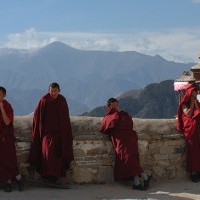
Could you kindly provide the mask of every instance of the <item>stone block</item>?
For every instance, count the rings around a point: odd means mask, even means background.
[[[168,160],[169,155],[167,154],[163,155],[157,154],[156,154],[155,153],[154,158],[156,161],[159,160]]]
[[[170,163],[167,161],[156,161],[156,166],[160,166],[165,167],[170,166]]]
[[[148,140],[146,141],[151,140],[151,135],[150,135],[146,133],[142,133],[138,135],[139,140]]]
[[[160,149],[160,153],[161,155],[166,154],[173,154],[174,153],[174,149],[173,146],[161,146]]]
[[[89,167],[89,164],[86,168],[86,166],[78,166],[74,167],[74,171],[73,178],[76,183],[97,183],[97,180],[98,170],[90,165]]]
[[[144,140],[140,141],[138,141],[138,147],[141,152],[144,152],[148,150],[148,148],[149,142]]]
[[[29,156],[29,151],[20,151],[22,152],[17,152],[17,158],[18,162],[22,163],[27,162],[28,162]]]
[[[105,166],[99,166],[99,172],[97,178],[98,183],[110,183],[114,182],[114,178],[113,167],[109,166],[107,166],[103,165]]]
[[[166,178],[167,176],[166,172],[164,168],[165,167],[158,166],[154,166],[152,170],[153,170],[153,176],[158,177]]]
[[[172,139],[165,141],[164,141],[163,145],[168,146],[182,146],[180,145],[185,146],[186,144],[186,143],[184,139],[175,139],[171,140]]]
[[[30,143],[28,142],[23,142],[19,141],[21,142],[17,142],[16,149],[22,151],[26,151],[30,149]]]
[[[182,155],[180,154],[169,154],[168,157],[168,159],[172,159],[171,160],[180,158]]]
[[[154,140],[159,140],[163,137],[159,134],[153,134],[151,138]]]
[[[75,147],[73,150],[74,154],[74,157],[84,157],[85,155],[85,151],[83,151],[83,149]]]
[[[175,147],[174,150],[174,154],[181,154],[182,155],[186,153],[186,146],[177,146],[179,147]]]
[[[163,145],[162,142],[151,142],[149,145],[149,149],[159,148]]]
[[[169,179],[173,179],[177,178],[177,170],[173,169],[175,170],[166,171],[167,176]]]
[[[159,154],[160,150],[160,148],[158,147],[156,148],[147,149],[149,150],[145,152],[145,155],[148,155],[146,156],[150,155]]]

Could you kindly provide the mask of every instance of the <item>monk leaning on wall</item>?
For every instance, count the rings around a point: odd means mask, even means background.
[[[60,94],[60,87],[57,83],[53,83],[49,86],[49,90],[46,95],[42,97],[34,113],[33,121],[32,134],[32,139],[30,153],[30,165],[38,171],[42,177],[44,179],[50,183],[55,184],[59,184],[59,177],[65,177],[66,173],[70,166],[70,162],[74,159],[72,146],[73,142],[71,126],[69,115],[68,105],[65,97]]]
[[[187,144],[187,168],[190,174],[191,180],[194,182],[199,182],[200,180],[200,104],[197,99],[197,95],[198,91],[196,87],[192,84],[186,91],[186,92],[182,100],[179,105],[178,110],[178,118],[177,129],[184,134],[185,139]]]
[[[12,179],[15,179],[17,182],[19,192],[23,190],[24,182],[24,177],[22,177],[18,170],[16,151],[16,147],[15,145],[16,139],[14,135],[14,128],[13,124],[14,114],[13,109],[10,103],[4,99],[6,95],[6,90],[4,87],[0,86],[0,181],[5,183],[4,191],[7,192],[11,192],[12,190]]]
[[[115,180],[127,179],[131,180],[132,178],[133,182],[132,189],[145,190],[149,187],[149,183],[150,177],[145,173],[140,165],[140,161],[138,147],[138,140],[137,133],[133,129],[133,122],[131,116],[127,112],[121,111],[120,112],[118,100],[114,98],[110,98],[107,102],[107,106],[108,110],[107,113],[103,119],[100,131],[103,133],[108,134],[112,142],[116,155],[115,166],[114,170]]]

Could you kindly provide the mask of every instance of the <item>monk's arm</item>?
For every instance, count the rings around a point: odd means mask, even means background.
[[[182,109],[185,115],[189,117],[192,117],[194,113],[194,109],[199,109],[198,103],[194,102],[191,102],[190,106],[188,107],[184,104],[182,105]]]
[[[5,110],[3,106],[3,105],[2,101],[0,104],[0,107],[2,115],[3,120],[6,125],[9,125],[11,121],[7,115]]]

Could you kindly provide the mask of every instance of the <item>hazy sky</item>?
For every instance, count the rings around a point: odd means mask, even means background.
[[[78,49],[122,51],[137,51],[145,54],[154,55],[158,54],[169,60],[180,61],[193,61],[198,62],[198,56],[200,52],[200,0],[0,0],[0,47],[19,48],[23,48],[27,49],[41,47],[55,41],[60,41]]]

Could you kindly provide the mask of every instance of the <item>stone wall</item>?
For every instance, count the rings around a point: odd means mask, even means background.
[[[187,176],[186,167],[186,148],[184,138],[175,130],[175,119],[142,119],[134,118],[134,129],[137,131],[139,139],[139,147],[141,164],[144,169],[151,171],[155,178],[178,178]],[[74,142],[73,140],[73,146],[75,159],[72,163],[71,168],[67,177],[68,180],[78,183],[106,183],[113,182],[113,167],[115,158],[115,154],[111,143],[106,135],[102,134],[98,131],[102,118],[88,117],[71,117]],[[25,116],[21,117],[15,116],[15,134],[17,138],[17,154],[19,163],[20,171],[28,176],[28,170],[29,164],[27,163],[30,146],[30,139],[32,123],[32,116]]]

